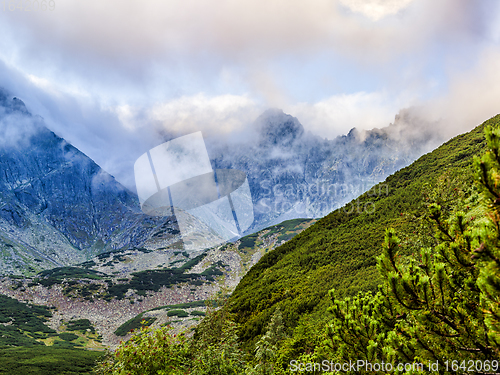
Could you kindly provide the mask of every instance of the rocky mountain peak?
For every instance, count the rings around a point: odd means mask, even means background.
[[[30,115],[26,107],[24,102],[16,97],[12,97],[5,89],[0,88],[0,106],[6,114],[17,112],[26,115]]]
[[[0,89],[0,273],[14,273],[35,272],[41,269],[74,264],[87,260],[102,252],[158,245],[164,247],[169,243],[179,241],[174,222],[168,217],[152,218],[141,213],[137,196],[128,191],[87,156],[48,129],[41,118],[30,114],[21,100]]]
[[[267,110],[254,121],[259,132],[260,144],[264,146],[277,146],[286,147],[290,146],[304,135],[304,129],[298,120],[298,119],[290,115],[286,114],[280,109],[273,108]]]

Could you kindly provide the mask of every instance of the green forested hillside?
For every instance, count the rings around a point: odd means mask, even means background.
[[[376,258],[381,252],[385,229],[391,227],[406,235],[402,239],[405,251],[414,252],[423,245],[423,238],[433,238],[419,235],[426,230],[420,219],[427,213],[426,199],[440,202],[446,210],[446,199],[458,199],[461,189],[454,184],[468,185],[472,178],[471,168],[473,156],[481,154],[485,148],[483,129],[486,124],[500,124],[500,114],[468,133],[457,136],[432,152],[423,156],[411,165],[399,171],[346,206],[333,212],[285,244],[264,256],[243,278],[230,299],[231,310],[235,315],[236,322],[241,325],[240,336],[247,348],[252,348],[259,335],[263,334],[273,312],[278,305],[281,309],[285,325],[290,333],[296,326],[298,331],[309,331],[306,335],[293,335],[298,338],[305,336],[312,341],[311,322],[323,322],[326,310],[329,304],[328,291],[335,287],[337,297],[353,296],[360,291],[375,291],[381,280],[376,268]],[[308,342],[296,342],[298,351],[307,347]],[[312,324],[317,327],[323,324]]]
[[[140,375],[148,370],[201,375],[224,374],[271,375],[301,373],[315,374],[326,373],[367,374],[386,372],[398,374],[491,374],[500,371],[500,121],[499,114],[471,132],[455,138],[388,179],[344,208],[332,213],[284,245],[267,253],[247,274],[228,301],[219,296],[197,327],[193,336],[171,334],[169,326],[155,330],[145,326],[98,365],[98,373],[103,375],[120,374],[125,370]]]

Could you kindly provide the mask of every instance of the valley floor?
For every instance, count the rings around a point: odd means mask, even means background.
[[[63,323],[73,319],[89,319],[103,338],[102,345],[113,348],[124,338],[112,334],[121,324],[145,311],[159,306],[170,305],[207,299],[219,290],[219,285],[213,284],[199,287],[194,291],[190,290],[190,285],[179,285],[172,288],[164,288],[150,296],[136,298],[133,304],[127,299],[106,301],[97,299],[93,301],[89,301],[64,296],[61,285],[54,285],[50,288],[39,286],[28,287],[23,291],[13,289],[12,279],[5,278],[0,280],[0,293],[24,302],[28,302],[45,306],[52,306],[56,308],[48,325],[59,332]]]

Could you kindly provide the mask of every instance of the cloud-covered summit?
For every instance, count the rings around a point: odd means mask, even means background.
[[[466,131],[499,112],[498,105],[500,78],[497,67],[500,53],[500,3],[496,0],[471,1],[467,0],[313,0],[305,2],[277,0],[235,1],[223,0],[214,5],[193,0],[150,1],[123,4],[117,0],[84,2],[60,0],[53,11],[41,12],[0,11],[0,85],[16,93],[30,111],[43,117],[51,129],[83,151],[129,187],[133,187],[132,165],[136,158],[168,137],[202,131],[205,136],[230,141],[256,136],[251,124],[266,108],[277,107],[297,118],[307,132],[331,140],[355,127],[360,131],[388,127],[396,114],[406,108],[412,108],[411,127],[417,128],[428,122],[448,137]]]
[[[282,109],[273,108],[267,110],[263,113],[255,120],[254,125],[259,135],[259,142],[261,146],[268,146],[290,147],[304,135],[304,128],[297,118],[284,113]]]

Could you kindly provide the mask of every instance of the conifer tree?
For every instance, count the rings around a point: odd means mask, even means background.
[[[482,194],[483,202],[487,208],[487,220],[481,223],[480,227],[475,231],[479,244],[473,257],[479,261],[480,269],[478,284],[481,291],[481,296],[484,303],[485,320],[490,341],[498,356],[500,349],[500,226],[500,129],[489,126],[484,130],[489,150],[480,158],[475,158],[476,174]]]
[[[446,362],[494,359],[494,354],[489,342],[480,299],[480,291],[477,284],[478,269],[471,260],[472,254],[471,233],[467,228],[462,211],[452,216],[448,222],[442,219],[439,205],[432,205],[431,210],[431,217],[436,221],[438,244],[434,249],[426,248],[421,250],[420,259],[412,259],[405,265],[397,261],[399,241],[392,229],[386,231],[383,253],[379,259],[379,269],[385,280],[385,284],[382,288],[385,297],[403,319],[398,319],[394,329],[387,337],[385,345],[391,348],[395,357],[406,362],[431,363],[439,362],[441,368],[446,368]],[[385,350],[390,353],[390,349]]]
[[[213,299],[207,302],[207,312],[205,317],[196,328],[195,334],[192,340],[190,349],[193,354],[191,375],[239,375],[243,373],[244,367],[243,354],[239,346],[237,331],[237,324],[232,320],[226,304],[227,300],[226,294],[227,290],[222,290]]]
[[[285,336],[285,330],[282,315],[278,306],[272,316],[266,332],[255,345],[255,357],[257,364],[247,372],[250,375],[269,375],[274,374],[276,369],[275,362],[278,352],[278,346]]]
[[[459,211],[446,218],[439,204],[430,204],[429,217],[435,223],[437,246],[422,249],[419,258],[413,258],[405,263],[397,260],[400,244],[394,230],[387,230],[382,253],[378,260],[378,268],[385,281],[382,291],[389,302],[404,318],[397,322],[385,345],[393,349],[399,358],[408,361],[438,361],[442,369],[454,360],[460,363],[476,360],[498,360],[500,276],[499,261],[499,225],[500,189],[498,185],[500,165],[499,153],[500,145],[500,130],[487,126],[485,133],[489,151],[481,158],[476,158],[477,182],[486,203],[486,219],[474,224],[473,217],[468,217],[463,211]],[[467,373],[464,368],[456,368],[454,373]]]
[[[331,290],[329,294],[333,304],[328,310],[332,315],[332,320],[327,326],[327,333],[329,340],[325,343],[334,354],[333,360],[340,363],[348,362],[352,360],[363,360],[372,363],[385,359],[382,344],[385,340],[386,334],[395,323],[394,312],[391,306],[380,292],[373,296],[370,291],[364,294],[360,293],[354,298],[349,297],[342,300],[335,299],[335,291]]]
[[[439,373],[497,373],[500,344],[500,129],[486,127],[485,132],[489,150],[482,158],[475,159],[476,179],[486,205],[484,219],[475,219],[473,215],[457,209],[449,213],[436,203],[430,205],[428,216],[435,229],[435,245],[421,249],[420,253],[412,256],[402,256],[401,242],[393,229],[387,229],[381,255],[378,259],[378,270],[384,281],[376,295],[369,293],[340,301],[334,298],[334,291],[330,291],[333,305],[330,309],[333,317],[327,328],[332,356],[337,360],[358,359],[375,362],[380,361],[430,364],[439,362]],[[481,368],[475,367],[471,370],[467,365],[477,360],[488,366]]]

